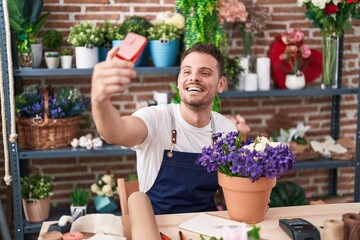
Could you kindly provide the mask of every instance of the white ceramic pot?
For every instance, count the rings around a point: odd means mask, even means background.
[[[59,52],[57,51],[45,51],[44,55],[46,64],[49,69],[51,69],[58,68],[60,61]]]
[[[37,43],[39,44],[31,44],[31,47],[33,55],[33,68],[39,68],[41,64],[42,59],[43,47],[42,43]]]
[[[87,205],[81,206],[75,206],[71,205],[70,208],[71,215],[73,219],[74,220],[75,220],[80,217],[86,215],[87,209]]]
[[[244,88],[245,91],[257,91],[258,89],[258,78],[257,74],[253,73],[247,73],[245,77],[245,81]]]
[[[249,66],[250,58],[248,57],[241,57],[240,60],[240,65],[243,70],[244,68],[244,71],[240,74],[239,79],[239,83],[237,87],[237,90],[244,90],[245,86],[246,75],[249,71]]]
[[[288,88],[286,89],[294,90],[301,89],[305,87],[305,83],[306,84],[304,75],[302,73],[300,74],[290,74],[286,75],[285,86]]]
[[[89,68],[93,68],[95,65],[99,60],[99,52],[98,47],[77,47],[75,48],[76,62],[76,67],[80,69]]]
[[[66,56],[60,56],[61,66],[62,69],[70,69],[72,66],[72,56],[68,55]]]

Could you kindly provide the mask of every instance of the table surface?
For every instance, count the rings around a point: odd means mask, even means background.
[[[360,203],[341,203],[339,204],[333,204],[313,205],[289,207],[270,208],[266,214],[264,220],[256,225],[261,228],[260,233],[262,239],[277,240],[286,240],[291,239],[280,227],[278,222],[280,218],[289,218],[300,217],[306,219],[317,227],[321,233],[324,221],[328,219],[341,220],[344,213],[360,213]],[[157,215],[155,216],[159,231],[170,237],[171,239],[175,240],[179,239],[178,234],[179,230],[178,225],[194,217],[200,213],[186,213],[182,214],[173,214]],[[200,239],[199,234],[182,230],[186,237],[186,239]],[[42,226],[40,234],[46,232],[49,225],[55,223],[54,221],[50,222],[44,222]],[[212,212],[212,214],[227,218],[229,217],[226,211]]]

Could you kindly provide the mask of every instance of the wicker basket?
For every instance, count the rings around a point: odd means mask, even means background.
[[[69,146],[71,141],[78,133],[81,116],[59,119],[48,119],[48,100],[49,92],[46,90],[44,95],[45,111],[43,119],[38,117],[32,118],[16,118],[16,122],[18,134],[18,144],[20,148],[37,149],[54,149]]]

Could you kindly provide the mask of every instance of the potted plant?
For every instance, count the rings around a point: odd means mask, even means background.
[[[60,57],[59,56],[59,49],[61,45],[63,38],[62,34],[57,30],[55,29],[49,29],[45,31],[43,38],[43,44],[47,51],[46,50],[44,54],[45,56],[45,61],[49,69],[50,68],[57,68],[59,64]]]
[[[42,10],[43,6],[43,0],[25,1],[27,0],[7,0],[10,22],[11,27],[16,31],[17,35],[17,40],[19,59],[19,67],[39,67],[41,62],[42,54],[42,44],[34,46],[34,51],[37,50],[37,51],[33,53],[32,48],[32,44],[36,44],[37,42],[36,38],[48,17],[50,12],[41,15]]]
[[[94,24],[90,22],[81,22],[70,27],[70,32],[68,36],[67,42],[75,47],[75,51],[76,65],[77,68],[92,68],[99,60],[99,53],[98,47],[104,45],[104,36],[101,31],[100,27],[98,27]]]
[[[179,52],[179,42],[181,37],[183,33],[184,25],[185,20],[181,14],[177,13],[165,12],[167,13],[157,15],[157,18],[153,22],[153,27],[148,28],[148,34],[150,55],[152,59],[153,63],[156,67],[167,67],[174,66],[176,62]]]
[[[122,44],[122,40],[123,40],[127,33],[132,32],[143,36],[147,38],[148,36],[148,31],[147,31],[152,25],[148,20],[142,17],[129,17],[131,18],[125,20],[120,26],[114,28],[110,34],[110,36],[116,35],[116,38],[111,40],[119,40],[117,41],[112,41],[113,46],[119,46]],[[143,66],[147,66],[148,62],[149,54],[149,50],[147,46],[145,48],[138,59],[135,64],[136,67]]]
[[[61,68],[66,69],[67,69],[71,68],[72,64],[73,52],[73,50],[69,48],[65,48],[60,51],[60,56]]]
[[[228,212],[231,219],[248,223],[256,223],[262,221],[266,213],[271,192],[276,183],[276,179],[283,175],[287,171],[293,169],[295,162],[295,156],[291,151],[289,146],[277,142],[273,142],[265,137],[257,137],[254,142],[250,137],[247,141],[242,141],[240,132],[230,132],[222,139],[222,133],[218,133],[213,137],[214,145],[203,148],[197,162],[202,166],[206,167],[208,172],[217,171],[219,184],[222,188]]]
[[[16,125],[18,132],[18,144],[20,148],[41,149],[58,148],[68,146],[73,138],[77,135],[81,118],[81,114],[89,109],[89,98],[82,95],[78,88],[61,88],[56,91],[50,88],[41,89],[38,85],[30,85],[21,93],[15,96]]]
[[[113,174],[104,174],[103,176],[99,177],[95,183],[91,185],[91,192],[95,193],[97,195],[93,198],[95,206],[95,207],[98,212],[106,213],[110,213],[118,209],[118,206],[117,201],[114,200],[114,196],[117,195],[117,187],[115,179]]]
[[[49,176],[45,175],[42,173],[36,173],[21,178],[20,182],[22,201],[25,217],[27,221],[32,222],[39,222],[44,220],[48,218],[50,211],[50,198],[53,194],[53,179]]]
[[[109,33],[112,28],[112,26],[110,22],[106,20],[103,25],[99,26],[100,30],[104,37],[104,43],[100,46],[99,47],[99,62],[106,60],[107,54],[110,50],[112,46],[112,39],[110,34]]]
[[[77,217],[75,218],[82,216],[86,214],[87,210],[87,205],[91,197],[91,194],[89,190],[81,188],[75,188],[77,189],[73,190],[70,196],[71,207],[70,205],[70,207],[71,215]]]

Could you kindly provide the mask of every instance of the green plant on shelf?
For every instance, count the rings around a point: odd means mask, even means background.
[[[37,199],[39,200],[48,198],[53,195],[53,178],[51,177],[38,172],[34,174],[23,177],[21,177],[20,181],[21,189],[21,193],[22,199]]]
[[[81,188],[77,188],[71,193],[70,197],[70,201],[73,206],[83,206],[87,205],[91,198],[91,192],[88,190]]]
[[[60,56],[72,56],[73,54],[73,50],[69,48],[65,48],[60,51]]]
[[[47,50],[57,50],[60,48],[63,38],[62,34],[57,30],[55,29],[48,29],[44,34],[43,39],[42,41]]]

